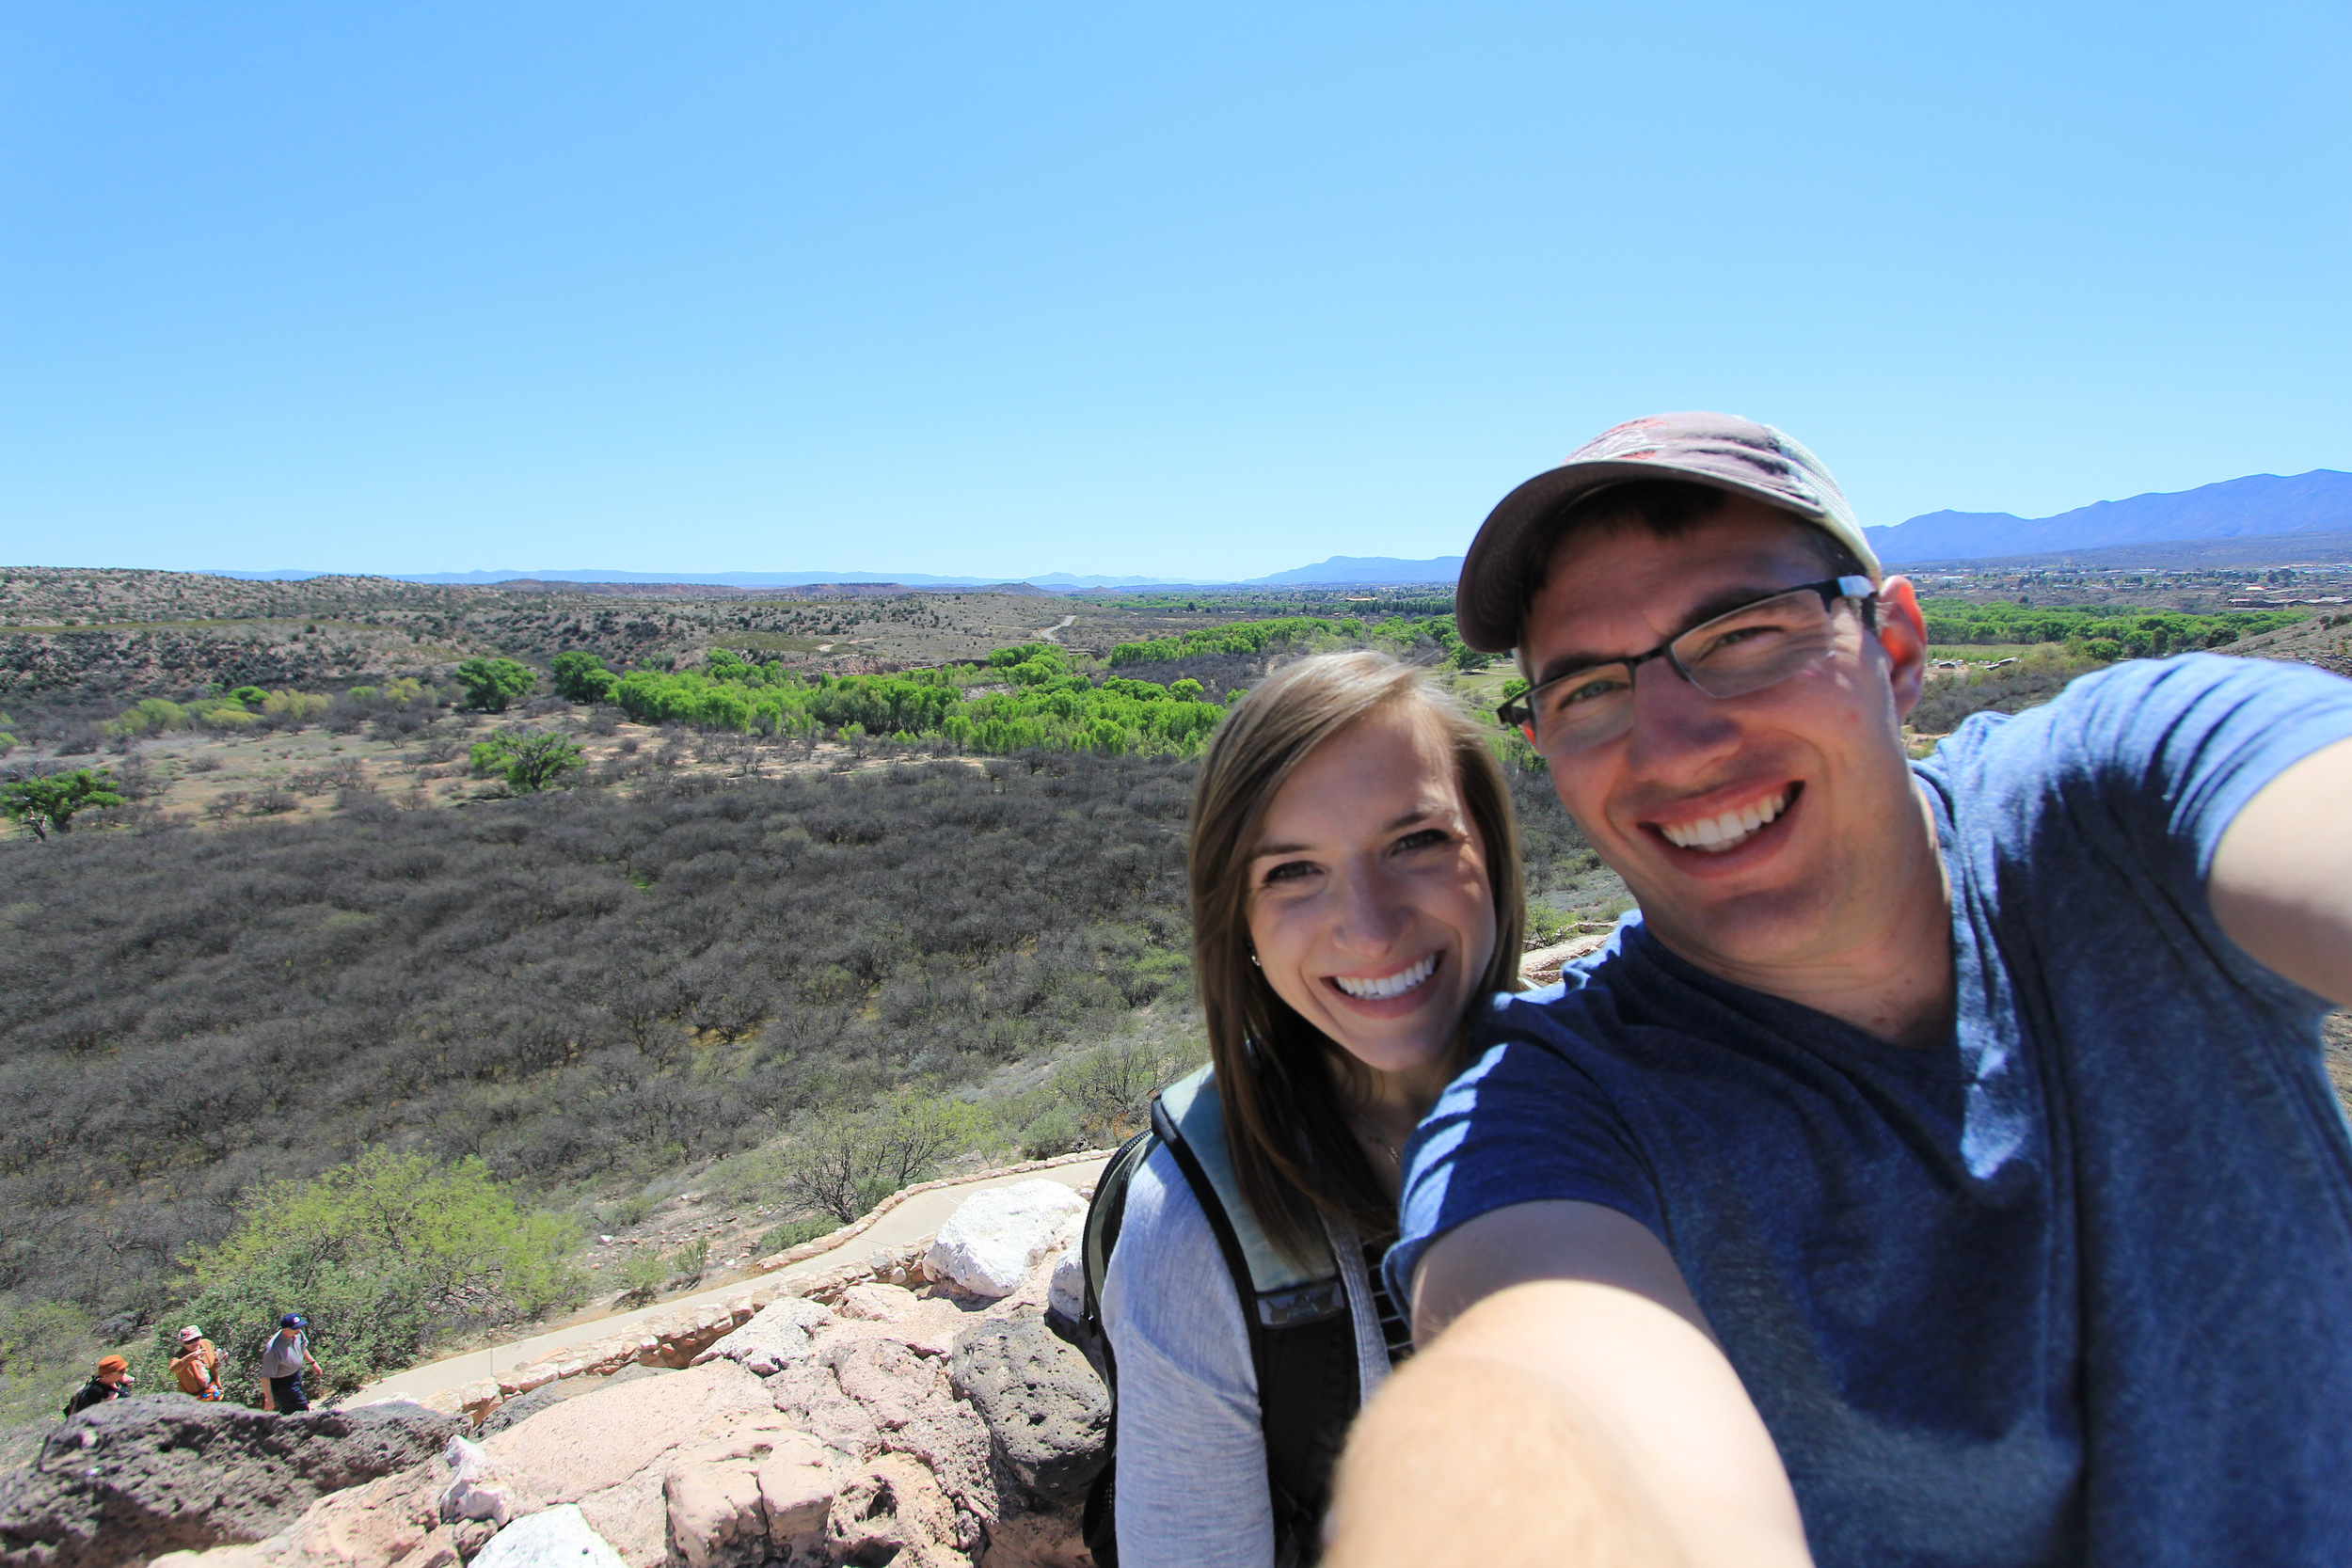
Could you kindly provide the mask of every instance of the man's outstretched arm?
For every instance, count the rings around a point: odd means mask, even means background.
[[[2352,1006],[2352,739],[2324,748],[2282,771],[2240,810],[2221,837],[2209,870],[2208,894],[2217,921],[2249,956],[2287,979],[2340,1005]]]
[[[1468,1568],[1497,1563],[1803,1565],[1810,1562],[1793,1494],[1761,1418],[1708,1330],[1671,1257],[1645,1227],[1613,1211],[1582,1202],[1537,1202],[1491,1212],[1439,1239],[1421,1264],[1415,1286],[1415,1333],[1422,1347],[1359,1418],[1341,1464],[1328,1527],[1333,1568]]]

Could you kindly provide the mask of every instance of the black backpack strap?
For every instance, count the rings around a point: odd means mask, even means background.
[[[1216,1236],[1239,1300],[1255,1367],[1262,1381],[1264,1376],[1265,1334],[1259,1308],[1260,1300],[1245,1251],[1219,1193],[1157,1098],[1152,1104],[1152,1130],[1172,1156]]]
[[[1091,1334],[1101,1338],[1100,1301],[1110,1259],[1123,1227],[1123,1212],[1134,1174],[1146,1162],[1156,1144],[1156,1133],[1147,1131],[1134,1135],[1115,1152],[1097,1180],[1082,1232],[1081,1256],[1084,1275],[1083,1322]]]
[[[1217,1189],[1157,1099],[1152,1105],[1153,1131],[1171,1154],[1216,1237],[1240,1303],[1256,1376],[1274,1522],[1276,1568],[1313,1563],[1319,1558],[1321,1524],[1338,1455],[1361,1398],[1354,1325],[1343,1287],[1337,1279],[1270,1292],[1258,1291],[1232,1216]]]
[[[1112,1452],[1089,1489],[1081,1518],[1081,1535],[1098,1568],[1117,1568],[1116,1528],[1116,1439],[1117,1375],[1115,1353],[1102,1322],[1101,1299],[1109,1263],[1123,1226],[1123,1212],[1134,1175],[1158,1144],[1155,1134],[1148,1130],[1126,1141],[1106,1164],[1096,1183],[1080,1239],[1084,1283],[1082,1314],[1077,1328],[1078,1348],[1094,1363],[1110,1397],[1113,1414]]]

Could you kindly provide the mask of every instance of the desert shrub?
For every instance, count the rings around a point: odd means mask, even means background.
[[[791,1221],[772,1227],[760,1238],[754,1250],[755,1256],[769,1255],[830,1235],[840,1227],[840,1222],[831,1215],[820,1214]]]
[[[517,1193],[624,1189],[689,1161],[720,1160],[776,1143],[800,1118],[856,1117],[879,1103],[954,1096],[1012,1061],[1050,1058],[1115,1035],[1139,997],[1181,1007],[1190,988],[1181,856],[1193,765],[1176,758],[1036,752],[990,762],[914,761],[842,776],[647,780],[632,794],[577,788],[467,807],[268,819],[234,832],[84,833],[0,848],[0,1291],[81,1304],[96,1316],[164,1310],[181,1255],[229,1234],[257,1187],[310,1178],[378,1146],[413,1149],[446,1164],[475,1157]],[[1531,880],[1589,856],[1539,773],[1512,777],[1529,828]],[[1010,1144],[1059,1101],[1040,1101],[978,1142]],[[853,1168],[840,1206],[861,1212],[879,1165]],[[1083,1140],[1076,1114],[1046,1133]]]
[[[467,809],[274,819],[234,833],[87,834],[0,846],[0,907],[14,911],[0,948],[0,1289],[81,1303],[97,1314],[163,1308],[177,1256],[228,1234],[255,1184],[309,1177],[377,1145],[417,1148],[445,1162],[475,1157],[521,1191],[588,1182],[610,1189],[689,1160],[721,1158],[776,1140],[800,1114],[949,1092],[1013,1058],[1109,1032],[1134,994],[1179,984],[1189,942],[1180,875],[1188,763],[1062,754],[1003,759],[993,776],[959,762],[918,762],[850,776],[651,783],[639,795],[555,791]],[[210,809],[231,815],[246,805],[233,791]]]
[[[262,713],[299,724],[326,716],[333,705],[333,699],[324,694],[287,690],[279,690],[265,695],[260,704]]]
[[[26,1428],[43,1432],[53,1425],[66,1399],[93,1372],[95,1360],[108,1349],[89,1313],[75,1303],[29,1298],[0,1303],[0,1438],[8,1429]],[[135,1367],[142,1388],[152,1387],[142,1369]]]
[[[1065,1111],[1077,1137],[1072,1148],[1113,1148],[1149,1124],[1149,1106],[1155,1094],[1206,1060],[1206,1047],[1193,1043],[1140,1040],[1105,1045],[1062,1063],[1048,1082],[1048,1090]],[[1024,1144],[1039,1142],[1047,1134],[1057,1134],[1059,1124],[1042,1130],[1035,1121],[1023,1133]]]
[[[252,1385],[262,1347],[283,1312],[299,1311],[311,1321],[310,1344],[332,1392],[345,1392],[413,1361],[436,1334],[463,1324],[527,1316],[578,1297],[580,1282],[564,1259],[579,1238],[568,1225],[549,1215],[525,1212],[477,1159],[444,1164],[421,1154],[375,1150],[307,1182],[279,1182],[259,1189],[226,1239],[188,1256],[195,1290],[185,1314],[207,1329],[225,1354],[224,1383]],[[158,1346],[167,1352],[172,1324],[158,1327]]]
[[[918,1099],[901,1096],[855,1117],[828,1116],[805,1117],[778,1163],[779,1193],[787,1202],[816,1209],[843,1224],[851,1222],[898,1189],[930,1177],[944,1159],[970,1146],[983,1132],[985,1119],[973,1106],[941,1099]]]
[[[1973,713],[1987,711],[2014,714],[2049,701],[2078,675],[2102,667],[2099,657],[2077,657],[2055,645],[2044,645],[2014,664],[1998,669],[1974,669],[1963,677],[1931,679],[1908,721],[1922,735],[1947,735]]]

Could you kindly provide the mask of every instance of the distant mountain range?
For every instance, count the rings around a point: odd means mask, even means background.
[[[1894,565],[2092,550],[2105,547],[2313,533],[2352,529],[2352,473],[2318,469],[2296,476],[2254,475],[2176,493],[2148,493],[2119,501],[2104,501],[2048,517],[2029,519],[2000,513],[1935,512],[1865,532],[1883,561]]]
[[[2280,538],[2279,549],[2294,551],[2287,535],[2318,547],[2321,536],[2352,530],[2352,473],[2319,468],[2297,476],[2252,475],[2178,493],[2148,493],[2119,501],[2103,501],[2052,516],[2029,519],[2004,513],[1934,512],[1894,525],[1865,530],[1874,548],[1889,565],[2028,557],[2044,564],[2074,552],[2099,551],[2107,565],[2137,564],[2115,554],[2125,546],[2168,551],[2187,543]],[[1086,590],[1451,586],[1462,565],[1460,555],[1427,559],[1333,556],[1321,562],[1247,579],[1192,579],[1050,573],[1014,579],[898,572],[815,571],[788,573],[637,573],[605,569],[539,569],[389,575],[416,583],[692,583],[750,589],[823,586],[1017,590],[1019,583],[1062,594]],[[326,575],[310,570],[220,571],[213,575],[250,579],[288,580]],[[2250,563],[2265,551],[2251,546],[2222,552]],[[2188,558],[2219,560],[2206,550],[2186,552]]]

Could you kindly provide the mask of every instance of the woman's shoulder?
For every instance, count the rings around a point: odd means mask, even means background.
[[[1113,1263],[1115,1267],[1122,1254],[1132,1261],[1148,1256],[1154,1263],[1211,1261],[1221,1274],[1225,1266],[1213,1227],[1171,1151],[1164,1145],[1155,1147],[1135,1172],[1128,1188]]]

